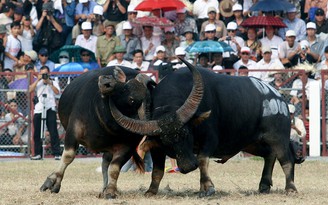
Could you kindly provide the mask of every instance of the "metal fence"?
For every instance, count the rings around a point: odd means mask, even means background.
[[[32,80],[32,75],[24,73],[0,73],[0,108],[1,112],[0,127],[0,157],[11,157],[15,156],[28,157],[33,154],[33,124],[33,105],[32,101],[34,93],[28,93],[28,86]],[[281,70],[277,73],[273,70],[252,70],[252,72],[266,72],[270,74],[272,80],[269,84],[276,88],[287,102],[290,102],[291,98],[290,92],[293,90],[293,82],[300,76],[305,75],[304,70]],[[327,133],[327,114],[326,107],[328,102],[325,86],[325,81],[323,77],[321,81],[322,87],[322,100],[321,105],[322,115],[322,123],[321,127],[322,139],[322,155],[326,157],[327,153],[326,139]],[[58,81],[62,91],[64,91],[65,87],[81,73],[51,73],[52,78]],[[302,118],[308,130],[308,124],[306,99],[302,97],[302,100],[296,107],[295,115]],[[51,154],[50,145],[49,134],[46,130],[44,145],[46,156]],[[62,149],[65,136],[65,132],[59,120],[57,120],[59,134],[61,142]],[[88,156],[90,155],[94,156],[96,154],[88,151],[85,147],[81,146],[78,150],[78,155]],[[158,71],[141,72],[145,73],[157,81],[158,78]],[[303,142],[304,147],[303,152],[305,156],[308,150],[307,145],[307,140],[311,137],[307,134],[306,138]],[[305,86],[304,82],[302,88],[296,91],[305,97]],[[215,71],[224,74],[237,73],[233,70],[224,70],[222,71]],[[11,78],[15,80],[11,83],[7,89],[4,83]],[[322,76],[328,76],[328,71],[322,71]],[[17,103],[17,108],[13,105],[13,101]]]

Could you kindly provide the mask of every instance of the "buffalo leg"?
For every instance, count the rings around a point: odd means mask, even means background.
[[[161,180],[162,180],[164,174],[165,164],[166,155],[165,155],[163,150],[157,149],[151,149],[151,154],[153,162],[153,167],[151,183],[149,189],[146,191],[145,196],[149,197],[157,194]]]
[[[215,192],[214,184],[212,182],[210,178],[208,173],[209,161],[209,157],[201,155],[198,156],[198,157],[200,173],[200,188],[199,197],[203,197],[213,195]]]
[[[112,162],[113,155],[107,152],[105,152],[102,157],[102,164],[101,168],[102,167],[103,183],[103,191],[105,190],[108,184],[108,171],[111,160]]]
[[[271,154],[271,155],[264,157],[264,165],[262,173],[262,175],[259,186],[259,192],[262,193],[269,193],[272,185],[272,176],[274,165],[276,158],[275,156]]]
[[[277,158],[284,172],[286,179],[286,183],[285,190],[288,192],[297,192],[297,190],[294,183],[294,178],[295,164],[292,156],[291,149],[290,151],[288,144],[287,147],[284,149],[282,150],[287,150],[283,152],[283,151],[278,152]]]
[[[127,147],[123,145],[117,145],[112,147],[109,151],[112,155],[112,159],[110,163],[109,170],[109,182],[105,189],[104,187],[103,195],[100,195],[100,197],[103,197],[107,199],[112,199],[116,198],[117,194],[117,182],[120,172],[121,167],[126,163],[131,156],[131,154],[134,148]],[[104,170],[106,171],[107,170],[106,165],[107,162],[104,163],[106,164],[102,164],[103,172]],[[105,175],[104,171],[103,173],[103,177]],[[108,161],[109,158],[105,160]],[[108,155],[106,154],[106,156],[110,156]],[[105,179],[104,182],[105,184]]]
[[[76,153],[76,149],[74,148],[67,149],[65,148],[64,152],[63,152],[60,164],[58,168],[53,173],[49,175],[44,183],[40,188],[40,191],[45,191],[48,189],[53,193],[58,193],[60,190],[61,184],[62,178],[63,180],[64,173],[69,164],[74,160]]]

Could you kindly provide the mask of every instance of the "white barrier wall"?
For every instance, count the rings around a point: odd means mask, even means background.
[[[317,81],[310,84],[309,91],[309,121],[309,156],[311,156],[315,157],[320,156],[321,152],[321,148],[320,150],[321,144],[321,137],[320,132],[321,128],[320,117],[320,82]]]

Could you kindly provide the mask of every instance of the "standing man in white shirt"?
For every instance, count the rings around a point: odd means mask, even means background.
[[[89,50],[95,53],[96,51],[97,36],[91,34],[92,32],[92,27],[91,22],[86,22],[88,21],[84,22],[83,22],[81,26],[82,32],[82,34],[78,35],[75,42],[75,45],[77,45]]]

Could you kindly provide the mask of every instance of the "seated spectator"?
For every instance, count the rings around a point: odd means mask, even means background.
[[[181,62],[181,60],[179,58],[183,59],[187,61],[192,64],[193,62],[191,60],[187,60],[186,58],[186,54],[185,49],[181,47],[177,47],[175,50],[175,56],[173,60],[171,62],[173,66],[172,66],[174,70],[180,69],[182,67],[186,67],[188,66],[184,64],[186,63]]]
[[[93,10],[93,15],[91,17],[91,21],[93,25],[93,27],[92,34],[98,37],[104,34],[104,28],[103,23],[105,19],[104,20],[103,13],[103,7],[99,5],[96,5]],[[118,35],[117,32],[116,35]]]
[[[70,56],[68,52],[64,50],[60,52],[58,57],[59,61],[59,64],[62,65],[70,62]]]
[[[306,31],[306,26],[304,21],[296,16],[296,9],[295,7],[293,8],[288,10],[287,13],[287,18],[284,18],[283,21],[287,26],[286,28],[280,28],[279,31],[279,36],[283,39],[285,39],[286,33],[289,30],[293,30],[296,34],[296,41],[300,41],[304,39],[305,39]]]
[[[278,49],[279,53],[279,58],[285,67],[290,68],[298,64],[299,58],[299,54],[301,50],[301,47],[300,47],[298,42],[294,40],[296,39],[296,33],[292,30],[288,30],[286,33],[286,40],[281,44],[280,44]]]
[[[120,35],[119,38],[122,46],[125,47],[126,51],[126,52],[123,57],[124,59],[128,61],[132,61],[133,57],[133,51],[141,49],[141,43],[138,37],[136,37],[133,33],[133,29],[129,21],[125,21],[123,24],[123,34]]]
[[[141,46],[144,53],[145,57],[144,57],[146,61],[152,61],[155,55],[155,51],[157,47],[161,44],[160,36],[154,36],[153,33],[153,27],[151,26],[143,26],[144,36],[141,37]]]
[[[25,72],[25,65],[32,64],[33,66],[37,59],[37,53],[33,50],[29,50],[31,51],[25,51],[23,56],[22,56],[18,62],[14,67],[15,71],[18,72]],[[15,80],[19,79],[24,78],[27,76],[25,75],[16,75],[15,78]],[[35,69],[34,67],[35,71],[37,71],[36,68]]]
[[[256,61],[250,60],[250,48],[246,47],[242,47],[240,52],[241,58],[241,59],[237,61],[237,62],[233,64],[233,68],[237,71],[239,70],[240,66],[242,66],[242,65],[246,67],[250,70],[252,69],[256,69],[257,67]]]
[[[4,13],[0,13],[0,25],[5,25],[8,36],[9,35],[11,31],[11,25],[13,22],[12,15],[13,17],[14,13],[15,5],[11,2],[9,2],[4,5],[2,10],[3,12]]]
[[[209,64],[214,71],[214,69],[215,66],[220,66],[222,70],[224,68],[223,65],[223,59],[222,52],[217,52],[215,53],[210,53],[208,54],[212,57],[209,59],[212,59],[212,62],[209,62]],[[218,69],[218,67],[215,68]]]
[[[324,50],[324,53],[325,59],[323,60],[317,65],[317,69],[318,69],[315,75],[315,80],[319,80],[323,78],[325,80],[325,84],[324,87],[327,91],[328,89],[328,75],[326,75],[322,76],[321,73],[322,70],[327,70],[328,68],[328,46],[326,46]]]
[[[201,30],[202,23],[208,20],[208,8],[212,7],[216,8],[217,12],[216,13],[216,19],[219,19],[218,9],[219,7],[219,2],[215,0],[210,0],[206,1],[200,0],[196,0],[194,3],[193,10],[192,12],[194,17],[195,17],[197,23],[197,27],[198,31],[202,31]]]
[[[251,28],[251,27],[247,29],[247,40],[245,42],[245,46],[249,47],[251,51],[250,56],[250,57],[252,60],[257,62],[262,58],[261,53],[261,46],[262,46],[261,42],[257,39],[257,35],[256,28]]]
[[[308,22],[306,26],[306,31],[307,35],[305,40],[304,41],[304,42],[308,42],[308,45],[306,45],[306,50],[305,54],[308,56],[307,59],[309,63],[317,63],[320,59],[323,53],[324,47],[324,42],[320,40],[320,39],[316,37],[316,24],[312,22]]]
[[[307,20],[309,21],[313,21],[310,19],[313,19],[315,14],[316,10],[320,8],[324,10],[325,14],[327,11],[327,1],[310,0],[305,0],[304,11],[304,13],[308,14],[307,16]]]
[[[295,162],[299,164],[303,162],[304,160],[303,156],[302,151],[301,141],[305,138],[306,134],[306,130],[304,124],[302,120],[295,116],[295,106],[291,104],[288,105],[291,121],[291,130],[290,137],[292,148],[293,148],[292,151],[295,157]]]
[[[215,36],[216,32],[216,26],[213,24],[207,24],[205,27],[204,31],[205,31],[204,39],[202,40],[209,40],[218,41],[218,38]]]
[[[7,143],[16,145],[23,144],[27,144],[28,142],[28,137],[26,131],[26,127],[23,114],[18,112],[18,105],[15,99],[13,99],[8,102],[10,112],[5,115],[5,121],[7,122],[11,122],[8,126],[8,133],[11,140]]]
[[[232,8],[234,19],[232,22],[235,22],[237,24],[238,28],[236,34],[236,36],[238,36],[244,39],[245,41],[247,38],[247,36],[246,29],[243,27],[239,25],[244,21],[243,10],[242,5],[241,5],[237,3],[235,4],[234,4]]]
[[[80,46],[93,52],[96,53],[96,50],[97,36],[92,35],[92,26],[91,22],[83,22],[81,26],[82,32],[82,34],[78,35],[76,39],[75,44],[76,45]]]
[[[111,61],[106,65],[109,66],[115,66],[120,65],[118,66],[123,66],[127,67],[132,68],[132,64],[128,61],[123,58],[123,57],[126,52],[126,50],[123,46],[119,45],[121,46],[116,46],[113,52],[114,56],[115,54],[115,59]]]
[[[55,63],[53,61],[49,60],[49,54],[48,49],[44,48],[39,49],[38,58],[35,64],[37,71],[38,72],[40,72],[40,68],[43,66],[47,66],[50,70],[51,73],[53,71],[55,67]]]
[[[161,46],[162,44],[165,48],[166,52],[166,59],[167,57],[169,62],[175,58],[175,49],[180,46],[179,45],[180,42],[175,38],[175,32],[174,27],[168,27],[164,28],[165,35],[165,39],[162,41]]]
[[[149,67],[150,63],[147,61],[143,61],[143,51],[140,49],[138,49],[133,52],[133,57],[132,68],[138,70],[143,71],[147,71]]]
[[[99,66],[97,62],[92,62],[91,59],[91,54],[92,52],[88,50],[82,49],[81,49],[80,53],[81,59],[82,61],[77,63],[81,64],[84,70],[84,72],[86,72],[90,70],[97,69],[99,69]]]
[[[138,14],[138,12],[139,11],[135,10],[135,4],[134,6],[131,2],[127,9],[128,18],[127,21],[122,21],[118,24],[116,26],[116,35],[118,36],[122,34],[123,34],[123,24],[128,21],[129,22],[131,23],[132,22],[135,20]],[[133,29],[132,31],[133,35],[139,38],[141,37],[143,33],[142,26],[140,25],[133,25]]]
[[[157,46],[155,50],[156,55],[154,57],[150,65],[150,67],[154,69],[155,71],[156,69],[156,67],[161,65],[162,63],[166,63],[166,50],[164,46],[160,45],[161,46]]]
[[[185,49],[190,45],[194,43],[194,38],[196,35],[192,30],[191,28],[186,27],[186,28],[183,34],[185,38],[183,39],[186,39],[180,42],[180,47],[184,48]],[[196,58],[196,54],[194,53],[187,53],[186,55],[186,59],[193,61],[195,64]]]
[[[242,65],[241,65],[238,70],[238,76],[249,76],[248,68],[246,66]]]
[[[202,53],[198,55],[198,59],[197,66],[200,66],[204,68],[210,68],[209,62],[209,58],[207,53]]]
[[[175,22],[175,27],[176,35],[181,39],[179,40],[184,40],[184,35],[186,30],[189,30],[196,35],[198,34],[198,31],[195,19],[187,15],[187,11],[186,8],[181,8],[183,9],[179,9],[175,12],[177,13],[177,18]],[[194,36],[194,40],[196,40],[198,36]]]
[[[258,16],[258,13],[260,12],[256,11],[251,11],[249,10],[254,4],[258,2],[258,0],[244,0],[243,3],[243,16],[247,17],[254,16]]]
[[[287,77],[286,73],[277,71],[272,71],[271,73],[270,71],[269,77],[272,77],[273,79],[274,80],[269,83],[269,84],[275,88],[281,93],[285,93],[285,91],[281,91],[280,88],[284,88],[289,86],[285,84],[284,83]]]
[[[221,20],[217,20],[216,17],[217,9],[214,7],[209,7],[207,11],[208,15],[208,20],[202,23],[201,29],[200,32],[200,40],[203,40],[205,37],[205,27],[209,24],[213,24],[216,26],[216,30],[215,37],[219,38],[218,39],[223,37],[227,35],[227,30],[225,24]]]
[[[262,45],[270,46],[272,51],[272,58],[278,58],[278,47],[282,42],[283,44],[283,39],[280,37],[276,35],[275,36],[275,31],[273,27],[271,26],[267,26],[266,25],[265,30],[266,37],[260,39]]]
[[[325,33],[327,34],[328,32],[328,23],[326,19],[326,15],[323,9],[320,8],[316,10],[315,15],[315,21],[314,21],[316,25],[316,34]]]
[[[282,63],[281,63],[279,59],[272,59],[272,52],[270,47],[266,46],[262,46],[262,54],[263,58],[257,63],[257,69],[261,70],[261,69],[265,70],[274,69],[284,69],[284,67]],[[250,71],[249,76],[253,76],[258,78],[265,82],[269,83],[273,81],[274,79],[269,75],[270,73],[269,71],[263,72],[264,71],[260,72],[251,72]]]

